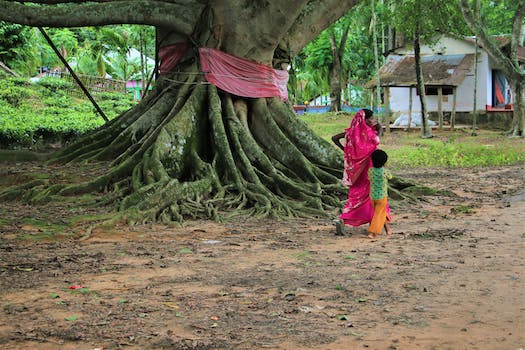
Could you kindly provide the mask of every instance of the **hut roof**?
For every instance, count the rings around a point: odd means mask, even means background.
[[[426,86],[430,85],[439,86],[459,86],[464,79],[467,72],[471,67],[474,61],[474,54],[458,54],[456,55],[443,55],[423,56],[421,60],[424,82]],[[380,70],[380,82],[381,86],[417,86],[415,70],[415,60],[414,56],[393,56]],[[365,84],[367,88],[373,88],[378,82],[374,79]]]

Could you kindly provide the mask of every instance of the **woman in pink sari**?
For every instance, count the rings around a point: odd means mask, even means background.
[[[345,234],[344,225],[359,226],[371,222],[374,213],[370,198],[370,183],[368,177],[368,170],[372,165],[370,156],[379,144],[379,137],[382,132],[382,127],[373,116],[373,112],[368,109],[363,109],[358,111],[352,120],[349,127],[344,132],[333,136],[332,139],[335,144],[344,151],[344,163],[343,184],[349,186],[348,199],[346,204],[338,220],[336,220],[336,234],[341,235]],[[339,141],[344,138],[345,140],[344,145]]]

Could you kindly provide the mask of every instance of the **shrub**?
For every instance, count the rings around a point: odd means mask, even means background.
[[[18,107],[23,99],[27,99],[34,94],[30,88],[30,84],[24,80],[17,78],[11,78],[7,79],[0,79],[0,100],[6,101],[10,105],[13,107]]]

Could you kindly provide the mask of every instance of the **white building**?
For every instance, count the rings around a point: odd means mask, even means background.
[[[443,36],[432,46],[422,44],[421,51],[421,59],[426,95],[426,110],[431,114],[440,110],[445,113],[454,111],[459,112],[471,112],[475,110],[484,113],[512,111],[512,94],[508,83],[503,74],[484,49],[478,47],[476,100],[474,97],[475,72],[476,66],[474,60],[476,50],[475,45],[475,40],[471,37],[460,39]],[[405,47],[393,51],[387,58],[387,63],[380,69],[380,81],[384,91],[385,100],[388,100],[389,110],[393,118],[408,114],[411,109],[413,115],[421,116],[421,106],[416,81],[414,51]],[[503,48],[510,42],[507,37],[494,37]],[[520,47],[518,53],[519,60],[525,63],[525,47]],[[366,85],[372,89],[377,81],[373,80]]]

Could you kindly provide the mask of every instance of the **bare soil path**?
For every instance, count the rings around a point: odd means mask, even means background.
[[[354,228],[350,237],[337,237],[329,220],[254,220],[245,217],[220,223],[205,221],[187,222],[183,227],[149,226],[97,228],[86,234],[86,226],[73,227],[59,235],[52,232],[69,216],[82,214],[84,209],[73,203],[28,206],[17,202],[0,203],[0,349],[18,349],[272,349],[501,349],[516,350],[525,348],[525,172],[523,166],[497,168],[404,170],[400,175],[434,187],[453,191],[457,196],[428,196],[428,201],[417,204],[394,203],[394,235],[373,240],[366,239],[365,228]],[[2,171],[5,184],[25,170],[19,165]],[[28,220],[49,221],[48,230]],[[109,208],[89,209],[103,212]]]

